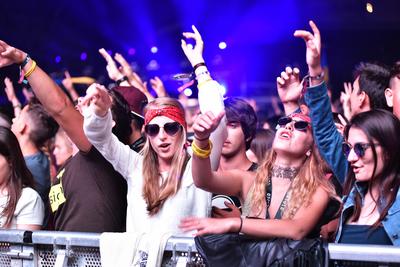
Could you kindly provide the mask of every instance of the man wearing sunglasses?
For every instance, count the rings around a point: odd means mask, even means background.
[[[321,39],[319,30],[314,22],[310,21],[310,25],[312,29],[313,33],[303,30],[297,30],[293,36],[303,38],[307,46],[306,59],[309,70],[309,74],[305,79],[307,86],[305,94],[305,99],[310,111],[310,115],[313,125],[313,132],[315,140],[320,152],[330,167],[337,178],[343,183],[347,174],[348,164],[346,157],[343,153],[342,144],[344,140],[342,135],[336,129],[332,114],[331,107],[326,85],[324,81],[324,74],[321,65]],[[352,116],[359,113],[378,108],[390,110],[384,99],[385,97],[384,90],[388,87],[390,74],[387,68],[383,66],[369,63],[361,64],[356,70],[356,77],[350,97],[350,107]]]
[[[251,142],[255,136],[257,123],[257,117],[255,112],[251,105],[244,100],[236,97],[228,97],[224,102],[227,120],[227,129],[228,135],[223,145],[220,161],[219,168],[222,171],[234,169],[253,171],[257,169],[258,165],[248,159],[246,152],[250,147]],[[240,209],[241,203],[236,196],[213,195],[213,217],[226,217],[232,215],[240,215],[240,212],[235,208]]]

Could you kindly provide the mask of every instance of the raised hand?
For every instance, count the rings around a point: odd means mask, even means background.
[[[287,67],[286,66],[285,71],[281,72],[281,73],[280,77],[277,77],[277,88],[278,94],[283,104],[284,103],[293,102],[297,103],[297,102],[301,95],[302,90],[302,86],[300,80],[300,70],[297,68],[292,69],[291,67]]]
[[[193,128],[195,139],[199,140],[203,140],[208,139],[210,135],[218,126],[221,120],[224,117],[225,113],[223,110],[220,114],[219,113],[216,117],[211,111],[209,111],[204,114],[202,114],[197,117],[193,126]]]
[[[83,98],[81,98],[78,104],[84,113],[88,112],[88,109],[91,108],[96,115],[101,117],[105,116],[112,104],[112,102],[111,98],[108,93],[107,89],[102,85],[95,83],[88,87],[86,94]]]
[[[108,53],[104,48],[100,48],[102,49],[99,49],[99,53],[103,56],[107,63],[106,69],[111,80],[116,81],[122,78],[123,78],[124,75],[121,73],[112,57]]]
[[[130,77],[133,73],[132,67],[130,65],[120,53],[115,53],[114,59],[120,64],[119,71],[124,75],[128,77]]]
[[[73,84],[70,73],[67,71],[64,72],[65,77],[62,81],[63,86],[68,90],[73,89]]]
[[[26,56],[26,53],[16,48],[11,46],[4,42],[5,41],[0,40],[0,67],[3,67],[8,66],[14,64],[21,64],[24,60]]]
[[[344,93],[342,90],[340,97],[340,101],[342,105],[343,109],[344,116],[349,120],[351,119],[351,111],[350,98],[353,88],[352,89],[352,84],[349,82],[345,82],[344,85]]]
[[[193,24],[192,27],[193,32],[184,32],[183,35],[185,38],[190,39],[190,38],[195,40],[195,45],[192,49],[191,47],[187,45],[186,41],[183,39],[181,41],[181,45],[182,49],[192,66],[192,67],[199,63],[203,63],[204,62],[203,55],[204,44],[201,36],[197,29]]]
[[[16,96],[13,84],[11,80],[7,77],[4,80],[5,88],[5,92],[9,101],[14,105],[14,104],[17,100],[19,104],[19,102]]]
[[[306,61],[309,67],[309,73],[311,76],[315,76],[319,75],[322,71],[321,64],[321,38],[319,30],[316,25],[313,21],[309,21],[309,24],[313,32],[314,33],[304,30],[296,30],[293,36],[301,38],[305,41],[306,45]]]
[[[169,95],[166,92],[165,86],[160,78],[156,76],[152,79],[150,79],[150,84],[153,90],[156,92],[158,98],[159,97],[165,97]]]

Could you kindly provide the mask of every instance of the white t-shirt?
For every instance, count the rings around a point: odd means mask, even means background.
[[[44,217],[44,205],[42,200],[37,192],[31,188],[27,187],[22,189],[21,195],[17,203],[13,218],[9,229],[16,229],[17,225],[25,224],[32,225],[42,225]],[[2,212],[8,201],[8,196],[2,196],[0,199],[0,209]],[[3,228],[6,218],[1,216],[0,221],[0,228]]]
[[[192,160],[190,159],[187,164],[183,174],[180,187],[177,193],[167,199],[158,213],[152,216],[148,216],[146,200],[143,197],[143,177],[142,173],[143,157],[134,151],[128,146],[121,143],[111,131],[112,125],[112,118],[110,109],[105,117],[99,117],[89,110],[84,113],[84,131],[89,140],[98,150],[114,167],[127,181],[128,186],[127,203],[128,201],[126,232],[169,232],[175,235],[183,235],[190,236],[192,233],[183,233],[178,227],[182,218],[190,216],[201,217],[206,217],[210,216],[211,210],[211,193],[205,191],[196,187],[193,180],[192,173]],[[199,92],[199,100],[201,112],[211,111],[217,115],[224,109],[223,99],[218,90],[219,85],[216,81],[211,81],[204,85]],[[219,162],[219,156],[225,138],[224,134],[225,122],[222,122],[212,134],[210,138],[212,140],[214,148],[210,157],[211,165],[215,170]]]

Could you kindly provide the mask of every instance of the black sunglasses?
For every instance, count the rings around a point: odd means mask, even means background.
[[[168,122],[170,123],[165,123],[162,127],[158,125],[159,124],[147,124],[145,127],[145,133],[150,136],[153,137],[159,134],[160,128],[163,128],[166,133],[170,136],[174,136],[181,128],[182,126],[177,122]]]
[[[360,158],[364,156],[365,155],[365,151],[372,146],[371,144],[367,143],[361,143],[363,142],[355,143],[353,147],[352,145],[346,142],[343,142],[342,145],[342,149],[345,156],[348,157],[352,149],[354,149],[355,154]],[[376,145],[380,145],[378,144],[373,144]]]
[[[294,121],[294,128],[297,130],[303,131],[306,130],[309,125],[310,124],[306,121],[305,121],[299,120],[301,121]],[[286,125],[287,124],[293,121],[294,120],[290,117],[280,117],[282,118],[278,119],[278,126],[277,128],[285,127]]]

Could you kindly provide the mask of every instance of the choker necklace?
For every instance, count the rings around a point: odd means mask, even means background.
[[[293,180],[296,176],[298,174],[299,168],[291,167],[284,167],[276,165],[274,165],[271,170],[271,177],[275,177],[276,178]]]

